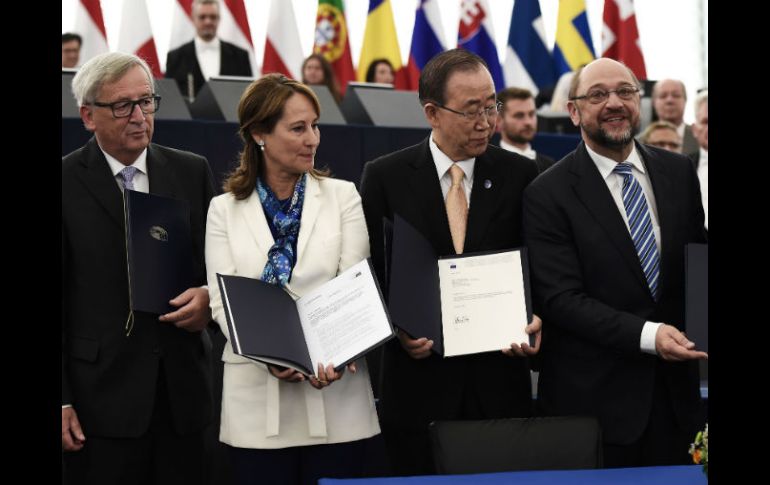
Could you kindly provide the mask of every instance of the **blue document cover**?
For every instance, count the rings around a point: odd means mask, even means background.
[[[189,204],[185,201],[129,190],[124,191],[127,255],[131,306],[132,310],[158,314],[163,314],[176,310],[168,302],[190,287],[193,281],[193,267]]]

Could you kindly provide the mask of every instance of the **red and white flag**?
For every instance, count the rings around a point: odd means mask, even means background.
[[[287,0],[272,1],[270,9],[267,27],[267,33],[262,73],[279,72],[293,79],[301,80],[301,67],[304,57],[301,47],[299,35],[291,1]]]
[[[253,43],[251,35],[246,11],[243,0],[225,0],[220,2],[220,21],[217,31],[217,35],[220,39],[231,43],[248,51],[252,72],[255,76],[258,71],[254,53]]]
[[[193,0],[176,0],[173,7],[171,31],[170,39],[168,47],[169,51],[177,48],[189,42],[194,38],[196,31],[192,19],[192,6]]]
[[[646,71],[634,11],[633,0],[605,0],[603,19],[602,43],[604,51],[602,56],[614,59],[622,62],[632,70],[638,79],[647,79]]]
[[[96,55],[109,52],[106,33],[100,4],[99,0],[78,0],[77,9],[75,15],[75,26],[74,31],[80,35],[83,41],[80,52],[79,66],[81,65]]]
[[[122,13],[120,32],[117,48],[118,51],[134,54],[142,58],[147,62],[156,78],[162,77],[160,66],[145,0],[124,1]]]

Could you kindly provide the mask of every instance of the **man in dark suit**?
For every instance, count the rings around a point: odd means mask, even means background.
[[[137,56],[115,52],[97,56],[83,66],[72,81],[84,126],[95,135],[86,145],[62,158],[62,444],[66,462],[66,473],[72,484],[139,483],[202,483],[204,458],[203,431],[213,416],[209,365],[211,344],[202,331],[210,320],[210,312],[203,251],[207,207],[214,193],[213,178],[205,158],[150,143],[159,101],[149,66]],[[161,316],[130,310],[122,193],[123,187],[187,201],[190,209],[194,286],[169,301],[176,310]]]
[[[194,25],[196,29],[196,37],[188,43],[168,52],[165,77],[175,79],[183,96],[189,99],[194,98],[202,87],[205,81],[214,76],[220,75],[243,76],[253,76],[248,52],[230,43],[221,40],[216,35],[220,17],[218,0],[194,0],[192,7],[192,16]]]
[[[684,336],[685,244],[705,242],[697,178],[690,162],[684,156],[633,142],[640,125],[638,81],[627,67],[613,60],[601,58],[585,66],[573,79],[568,107],[572,122],[581,128],[582,140],[579,147],[532,183],[524,194],[524,234],[529,251],[535,307],[543,317],[543,342],[538,398],[545,415],[590,415],[598,417],[603,430],[605,467],[683,464],[688,462],[688,446],[704,421],[696,359],[708,357]]]
[[[657,119],[669,122],[677,128],[677,132],[682,140],[682,153],[688,154],[697,150],[698,144],[693,132],[692,127],[684,122],[684,114],[687,98],[686,88],[684,84],[681,80],[669,79],[663,79],[655,83],[652,94],[653,108]]]
[[[502,104],[502,111],[499,117],[500,132],[501,136],[500,147],[534,160],[540,174],[555,163],[555,160],[532,149],[531,142],[534,138],[537,131],[537,116],[534,98],[530,90],[522,88],[510,87],[498,92],[498,99]]]
[[[375,270],[385,293],[385,259],[383,243],[383,217],[392,220],[397,213],[426,237],[439,255],[521,247],[521,199],[524,188],[538,173],[533,161],[487,144],[494,130],[498,112],[493,81],[483,60],[465,49],[454,49],[437,55],[423,69],[419,82],[419,97],[432,132],[428,139],[419,144],[382,157],[366,164],[362,177],[361,192]],[[401,331],[384,349],[384,374],[381,404],[383,432],[395,472],[402,475],[435,473],[428,438],[428,424],[434,420],[498,418],[531,415],[531,388],[529,368],[525,356],[535,354],[539,347],[540,320],[535,317],[526,332],[538,334],[535,348],[514,343],[506,351],[442,358],[430,352],[433,342],[419,335],[410,336]]]

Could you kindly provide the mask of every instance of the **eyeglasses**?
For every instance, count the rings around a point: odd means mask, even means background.
[[[597,89],[590,91],[585,95],[572,97],[568,99],[573,101],[577,100],[586,99],[593,104],[599,104],[607,101],[611,93],[616,93],[619,98],[625,100],[631,100],[640,90],[639,88],[630,86],[624,86],[614,90],[607,90]]]
[[[157,95],[153,95],[133,101],[120,101],[112,103],[101,103],[95,101],[89,104],[99,107],[107,107],[111,108],[114,117],[119,118],[130,117],[134,111],[134,107],[138,105],[143,114],[154,114],[159,108],[161,96]]]
[[[477,112],[463,112],[452,109],[436,102],[431,102],[438,107],[459,115],[470,121],[479,121],[484,114],[487,119],[494,119],[502,110],[503,106],[502,102],[497,101],[494,105],[483,108]]]

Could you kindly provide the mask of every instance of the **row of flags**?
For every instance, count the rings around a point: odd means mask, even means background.
[[[459,0],[461,11],[457,46],[471,50],[484,58],[490,70],[497,90],[510,86],[526,87],[535,93],[553,86],[562,74],[573,71],[596,58],[586,13],[585,0],[560,0],[555,44],[552,50],[548,46],[538,0],[515,0],[504,61],[499,60],[488,0]],[[446,49],[447,44],[441,24],[438,0],[419,0],[407,65],[402,62],[390,0],[370,0],[364,38],[357,72],[353,67],[343,0],[319,0],[313,52],[321,54],[330,62],[342,87],[350,81],[363,81],[370,62],[380,58],[388,59],[396,71],[395,88],[417,90],[420,72],[430,58]],[[304,59],[291,0],[272,1],[268,20],[262,72],[279,72],[301,80],[300,67]],[[641,80],[647,78],[632,0],[605,0],[602,37],[604,46],[602,56],[624,61]],[[147,60],[157,77],[161,74],[145,1],[125,1],[117,50],[133,52]],[[253,73],[259,72],[243,0],[223,0],[220,5],[219,37],[250,52]],[[79,0],[75,30],[85,38],[80,54],[83,60],[108,50],[105,30],[99,0]],[[175,0],[170,50],[192,40],[195,32],[192,22],[192,0]]]

